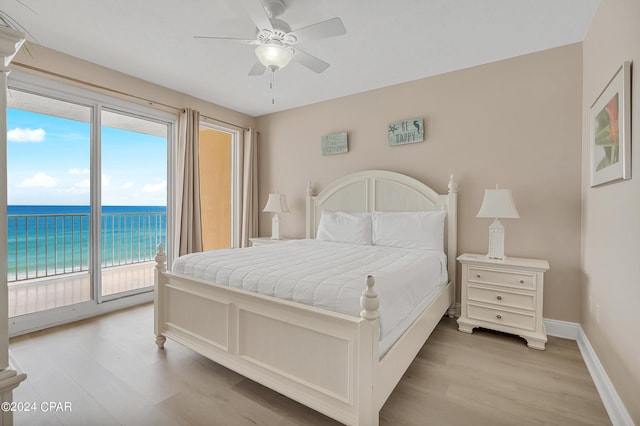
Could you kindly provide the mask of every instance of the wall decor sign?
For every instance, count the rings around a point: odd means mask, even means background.
[[[631,101],[630,62],[624,62],[591,107],[590,129],[591,135],[591,187],[631,178]]]
[[[348,152],[348,139],[347,132],[340,132],[321,136],[321,151],[322,155],[331,155],[340,154]]]
[[[423,119],[411,119],[390,123],[388,125],[388,141],[389,145],[394,146],[415,143],[424,141],[424,123]]]

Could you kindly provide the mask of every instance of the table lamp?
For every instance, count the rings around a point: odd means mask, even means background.
[[[279,220],[278,213],[284,213],[289,212],[286,200],[286,194],[272,193],[269,196],[268,200],[263,212],[267,212],[274,213],[272,220],[272,234],[271,239],[276,240],[280,240],[279,231]]]
[[[494,222],[489,227],[489,248],[487,257],[491,259],[504,259],[504,234],[505,236],[504,226],[500,223],[499,218],[520,218],[513,199],[511,190],[507,189],[498,189],[497,184],[495,189],[485,190],[484,198],[476,218],[495,218]]]

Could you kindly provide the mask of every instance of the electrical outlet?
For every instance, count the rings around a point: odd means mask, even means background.
[[[599,304],[596,303],[595,306],[595,319],[597,323],[599,323],[600,315],[600,308]]]

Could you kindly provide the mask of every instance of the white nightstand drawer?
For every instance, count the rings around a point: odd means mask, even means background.
[[[470,318],[516,328],[530,330],[535,330],[536,326],[536,320],[534,314],[519,313],[514,311],[504,310],[477,305],[468,302],[467,316]]]
[[[519,287],[529,289],[535,289],[535,274],[529,274],[518,271],[510,271],[506,270],[503,272],[494,270],[490,270],[481,268],[469,267],[468,270],[468,281],[473,282],[489,284],[502,285],[513,287]]]
[[[544,274],[550,267],[546,260],[509,257],[500,260],[488,258],[479,254],[466,253],[457,257],[463,267],[461,285],[461,315],[458,319],[459,330],[466,333],[472,333],[475,327],[484,327],[518,335],[527,340],[528,346],[535,349],[544,350],[547,339],[543,323],[543,304]]]
[[[534,311],[536,307],[534,293],[520,293],[507,291],[500,289],[492,289],[473,286],[469,284],[467,291],[467,299],[470,300],[493,304],[500,306],[512,307],[520,309],[524,309]]]

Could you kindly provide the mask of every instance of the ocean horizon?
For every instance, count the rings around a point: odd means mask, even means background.
[[[22,205],[7,205],[7,215],[26,215],[49,214],[90,214],[90,205],[36,205],[24,204]],[[102,213],[119,213],[142,212],[162,212],[166,213],[166,206],[130,206],[108,205],[102,207]]]
[[[90,207],[86,205],[8,205],[8,278],[9,282],[88,270]],[[101,263],[102,267],[117,266],[153,260],[157,244],[161,242],[166,244],[166,206],[101,206],[101,229],[100,233]]]

